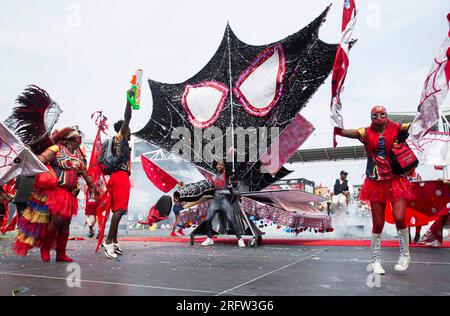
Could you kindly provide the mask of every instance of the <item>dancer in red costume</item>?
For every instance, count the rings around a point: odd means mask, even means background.
[[[394,219],[397,228],[400,244],[400,254],[399,259],[395,267],[395,271],[405,271],[408,267],[411,261],[411,257],[409,251],[409,235],[407,226],[405,222],[405,210],[407,201],[414,199],[414,194],[410,187],[410,184],[405,177],[393,174],[390,162],[390,156],[394,143],[398,137],[407,132],[410,124],[400,124],[389,120],[386,110],[383,106],[374,106],[371,111],[371,123],[370,127],[355,129],[343,129],[339,130],[338,134],[343,137],[359,139],[364,144],[368,159],[367,161],[366,178],[360,192],[360,200],[370,202],[372,215],[373,226],[371,239],[371,243],[373,255],[373,273],[384,274],[385,272],[381,264],[381,235],[385,221],[385,210],[388,203],[392,204]]]
[[[97,210],[101,205],[102,201],[100,200],[99,196],[95,194],[95,192],[87,188],[86,201],[85,211],[86,223],[89,229],[88,236],[89,238],[93,238],[95,234],[94,227],[97,222]],[[99,179],[96,186],[99,192],[103,194],[106,190],[104,187],[103,180]]]
[[[90,189],[98,193],[95,185],[87,174],[85,157],[79,148],[81,141],[81,136],[77,128],[68,127],[61,130],[53,132],[51,138],[54,144],[39,155],[38,158],[53,169],[57,179],[57,186],[44,188],[37,182],[32,194],[29,206],[25,211],[18,224],[19,232],[14,248],[15,252],[19,255],[26,255],[29,249],[34,246],[41,246],[41,259],[47,263],[50,259],[50,250],[56,239],[56,262],[70,262],[74,260],[66,255],[66,246],[68,241],[71,218],[77,214],[78,206],[77,196],[79,192],[78,177],[82,175]]]

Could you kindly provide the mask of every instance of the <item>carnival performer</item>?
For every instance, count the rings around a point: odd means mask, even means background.
[[[88,236],[90,238],[94,237],[95,233],[94,228],[97,221],[97,209],[102,203],[98,196],[91,190],[88,188],[87,197],[85,211],[86,223],[89,229]],[[98,191],[103,193],[105,191],[103,182],[101,178],[100,179],[96,186]]]
[[[364,144],[367,155],[366,177],[360,192],[359,200],[370,202],[372,215],[373,226],[371,240],[371,244],[373,255],[373,272],[379,274],[384,274],[385,272],[381,264],[381,235],[385,221],[385,210],[387,202],[392,204],[394,219],[398,234],[400,245],[400,255],[397,263],[394,268],[397,271],[404,271],[408,268],[411,261],[411,257],[409,251],[409,235],[408,228],[405,222],[405,211],[407,201],[414,199],[414,194],[409,183],[405,177],[393,173],[390,162],[391,150],[397,138],[407,132],[410,124],[401,124],[391,121],[388,117],[385,107],[381,106],[374,106],[371,111],[371,124],[369,127],[356,129],[338,129],[338,135],[349,138],[359,139]]]
[[[173,203],[172,210],[175,216],[175,218],[174,222],[172,226],[172,230],[170,234],[171,237],[177,237],[175,231],[177,227],[179,228],[177,232],[182,236],[185,236],[182,227],[178,225],[180,212],[184,209],[183,203],[180,200],[180,194],[177,190],[173,195]],[[178,186],[179,189],[183,187],[184,186],[182,182],[180,182]]]
[[[200,245],[205,246],[209,246],[214,244],[213,238],[212,221],[217,212],[223,212],[235,233],[238,240],[239,247],[245,247],[245,243],[240,234],[235,221],[234,211],[231,200],[231,192],[228,186],[227,175],[224,161],[218,161],[215,166],[216,172],[215,176],[211,179],[216,189],[213,200],[212,200],[208,210],[205,222],[207,231],[207,239]]]
[[[120,247],[118,241],[118,228],[123,215],[127,213],[130,194],[131,185],[129,177],[131,173],[131,149],[129,145],[131,134],[129,125],[132,115],[132,110],[129,98],[127,100],[124,116],[124,120],[117,121],[114,125],[114,129],[117,134],[112,140],[112,154],[118,159],[118,165],[116,169],[110,176],[108,187],[110,191],[111,205],[111,209],[113,213],[106,241],[103,244],[105,256],[111,259],[116,258],[118,254],[122,255],[123,251]],[[126,93],[130,95],[134,92],[130,89]]]
[[[82,141],[81,134],[77,127],[66,127],[59,131],[55,129],[50,138],[54,144],[39,155],[38,159],[49,167],[50,172],[54,171],[55,186],[42,186],[37,177],[34,189],[28,205],[18,223],[18,234],[14,249],[16,254],[24,256],[32,246],[40,246],[41,259],[46,262],[50,261],[50,251],[56,239],[56,262],[70,262],[74,260],[66,255],[66,248],[69,236],[69,230],[72,217],[77,215],[78,207],[77,196],[79,192],[78,178],[82,176],[91,190],[98,192],[95,185],[87,174],[85,157],[79,147]]]

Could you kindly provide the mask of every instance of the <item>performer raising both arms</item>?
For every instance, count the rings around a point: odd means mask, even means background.
[[[391,151],[395,142],[402,133],[406,133],[410,124],[401,124],[391,121],[388,117],[386,110],[383,106],[374,106],[371,111],[371,119],[372,123],[369,127],[357,129],[338,129],[338,135],[345,137],[358,139],[364,144],[368,159],[367,158],[366,178],[361,189],[359,199],[370,202],[371,208],[373,225],[371,241],[373,256],[373,273],[384,274],[385,272],[381,264],[381,234],[383,230],[385,219],[385,209],[387,203],[392,203],[393,213],[400,243],[400,254],[399,259],[395,267],[395,271],[405,271],[408,267],[411,261],[411,257],[409,251],[409,235],[407,226],[405,222],[405,217],[406,201],[414,199],[414,194],[407,179],[404,177],[393,173],[390,161]]]

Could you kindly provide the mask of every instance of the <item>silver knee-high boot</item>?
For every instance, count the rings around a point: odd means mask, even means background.
[[[385,270],[383,268],[381,264],[381,234],[376,234],[372,233],[371,239],[372,259],[373,260],[372,267],[373,272],[377,274],[385,274]]]
[[[397,263],[394,268],[397,271],[403,271],[407,270],[411,261],[411,257],[409,251],[409,233],[407,228],[403,229],[397,230],[400,244],[400,254],[399,259]]]

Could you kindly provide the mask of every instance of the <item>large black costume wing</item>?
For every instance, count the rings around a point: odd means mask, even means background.
[[[214,136],[205,137],[199,142],[194,136],[194,132],[208,134],[213,126],[223,134],[213,141],[221,143],[222,153],[215,152],[217,159],[225,157],[227,152],[234,155],[232,159],[234,178],[251,191],[259,190],[287,175],[289,171],[280,166],[275,173],[267,173],[260,169],[263,144],[260,138],[267,134],[265,141],[268,149],[276,138],[271,132],[271,128],[278,128],[280,135],[293,121],[299,112],[331,72],[336,51],[336,45],[327,44],[318,39],[318,31],[328,12],[328,7],[322,14],[302,30],[280,41],[268,45],[256,46],[249,45],[239,40],[228,25],[221,43],[217,51],[205,67],[193,77],[180,84],[167,84],[148,79],[153,99],[153,110],[151,118],[144,128],[135,135],[163,149],[173,152],[180,139],[171,135],[180,126],[191,133],[185,137],[184,157],[200,167],[213,172],[213,162],[203,155]],[[244,145],[239,144],[238,135],[249,128],[257,130],[258,140],[246,138]],[[227,143],[226,138],[234,135],[233,141]],[[303,127],[299,125],[293,129]]]

